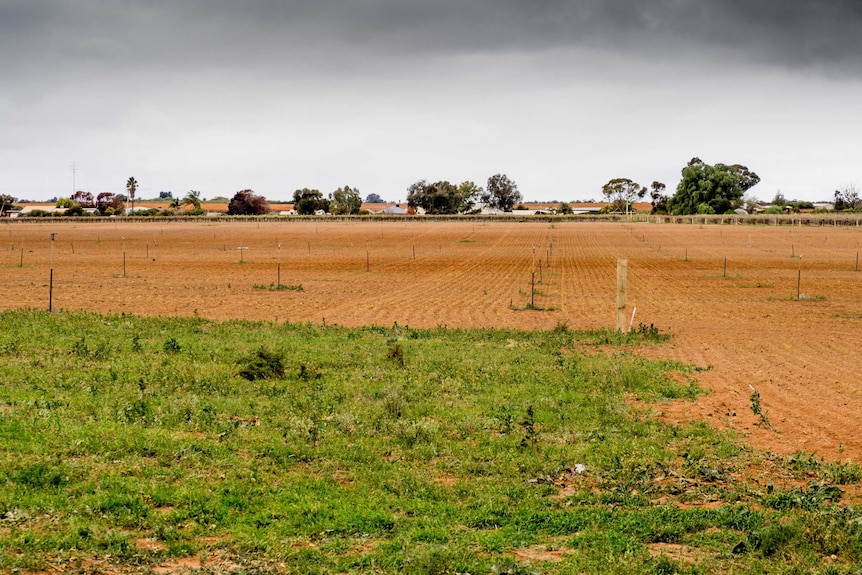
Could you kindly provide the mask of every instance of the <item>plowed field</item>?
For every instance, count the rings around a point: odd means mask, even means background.
[[[615,326],[616,258],[628,258],[628,317],[636,306],[635,324],[652,324],[675,336],[671,344],[645,350],[650,355],[675,359],[707,368],[698,378],[712,392],[695,403],[657,407],[669,418],[699,418],[738,430],[750,443],[784,453],[807,452],[841,460],[862,458],[862,272],[856,270],[862,232],[858,227],[767,227],[594,223],[420,222],[293,222],[280,223],[156,222],[143,224],[109,223],[14,223],[0,226],[0,308],[48,307],[52,233],[56,233],[54,244],[53,308],[158,315],[199,315],[203,317],[322,322],[347,325],[472,326],[549,329],[563,323],[572,328]],[[751,385],[758,390],[773,431],[761,426],[750,409]],[[269,290],[280,279],[282,285],[300,289]],[[536,282],[531,302],[531,272]]]

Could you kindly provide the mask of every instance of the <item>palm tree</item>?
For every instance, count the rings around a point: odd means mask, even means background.
[[[127,190],[129,194],[129,198],[131,203],[131,210],[134,211],[134,206],[135,194],[138,184],[137,180],[133,177],[130,177],[126,184]]]
[[[195,210],[201,210],[201,201],[200,197],[201,193],[200,191],[190,190],[182,200],[182,205],[193,205]]]

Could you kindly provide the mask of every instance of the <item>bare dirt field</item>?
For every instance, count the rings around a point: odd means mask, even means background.
[[[651,324],[674,336],[672,343],[641,352],[706,367],[697,377],[711,393],[694,403],[658,407],[671,419],[703,419],[738,431],[751,444],[782,453],[804,452],[839,460],[862,459],[862,272],[856,270],[862,234],[860,227],[724,226],[557,222],[433,222],[411,221],[353,222],[288,221],[276,223],[222,222],[83,223],[53,222],[0,224],[0,308],[48,307],[53,232],[53,308],[151,315],[196,315],[219,319],[240,318],[349,325],[390,325],[550,329],[562,323],[572,328],[615,327],[616,258],[628,258],[628,315],[637,307],[634,324]],[[752,386],[758,390],[773,431],[760,424],[751,409]],[[534,309],[529,309],[532,269],[535,274]],[[269,290],[280,280],[281,285],[302,289]]]

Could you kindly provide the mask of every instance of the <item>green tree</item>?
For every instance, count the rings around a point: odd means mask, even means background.
[[[330,202],[320,191],[315,189],[304,188],[294,191],[293,198],[294,208],[298,214],[305,215],[314,215],[318,210],[322,210],[328,213],[330,206]]]
[[[269,204],[265,197],[254,194],[253,190],[249,189],[245,189],[237,192],[230,201],[228,205],[228,215],[262,215],[267,214],[270,210]]]
[[[415,209],[421,208],[428,214],[456,214],[461,213],[473,207],[477,186],[471,182],[464,182],[459,187],[447,181],[439,181],[432,184],[421,180],[408,187],[407,201],[409,206]]]
[[[190,190],[184,197],[181,202],[182,205],[192,205],[196,211],[201,209],[201,191]]]
[[[564,215],[568,215],[573,214],[573,211],[570,204],[567,202],[561,202],[558,207],[557,213]]]
[[[787,201],[784,195],[779,190],[774,197],[771,203],[773,206],[777,206],[781,208],[787,205]]]
[[[617,178],[611,180],[602,187],[602,192],[609,205],[609,211],[624,212],[629,212],[629,205],[639,198],[643,198],[646,193],[647,188],[627,178]]]
[[[492,208],[499,209],[506,212],[512,211],[514,205],[522,201],[522,196],[518,190],[517,185],[504,174],[496,174],[488,178],[486,189],[481,197],[484,204]]]
[[[834,194],[834,211],[857,210],[862,209],[862,199],[856,186],[852,184],[850,184],[839,190],[836,190]]]
[[[718,164],[710,165],[695,157],[682,169],[682,177],[675,194],[668,202],[669,212],[675,215],[705,213],[703,206],[708,206],[713,213],[725,213],[735,207],[741,205],[743,194],[760,181],[759,176],[745,166],[737,164],[732,165]]]
[[[331,195],[331,200],[330,209],[331,213],[340,215],[359,214],[362,204],[362,200],[358,190],[349,186],[344,186],[334,191]]]
[[[650,194],[652,202],[651,201],[652,208],[651,213],[656,214],[667,214],[669,197],[665,194],[666,186],[665,184],[657,181],[653,181],[650,187]]]
[[[476,202],[481,196],[483,189],[472,181],[465,181],[458,185],[457,190],[459,200],[459,212],[474,212]]]
[[[375,193],[370,193],[366,198],[366,203],[384,203],[384,201],[381,196]]]
[[[134,177],[131,177],[127,180],[126,187],[128,193],[128,197],[131,204],[131,209],[134,210],[135,195],[139,184]]]

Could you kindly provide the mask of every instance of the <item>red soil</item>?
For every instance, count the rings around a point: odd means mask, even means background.
[[[862,458],[860,355],[862,344],[862,273],[855,270],[862,233],[858,227],[763,227],[594,223],[422,222],[160,222],[133,224],[105,220],[88,224],[68,222],[12,223],[0,226],[0,308],[47,307],[52,232],[57,233],[54,245],[54,308],[105,312],[323,322],[347,325],[471,326],[548,329],[565,322],[571,329],[615,326],[616,257],[628,258],[628,316],[637,307],[634,323],[653,324],[674,336],[671,344],[641,350],[650,355],[712,368],[698,376],[710,393],[694,402],[662,407],[671,419],[702,418],[739,431],[750,444],[782,453],[803,451],[841,460]],[[760,425],[750,408],[751,386],[758,390],[773,432]],[[536,269],[536,306],[546,310],[529,310],[531,270]],[[277,283],[279,265],[281,284],[304,287],[302,291],[254,289]],[[796,299],[800,268],[802,300]]]

